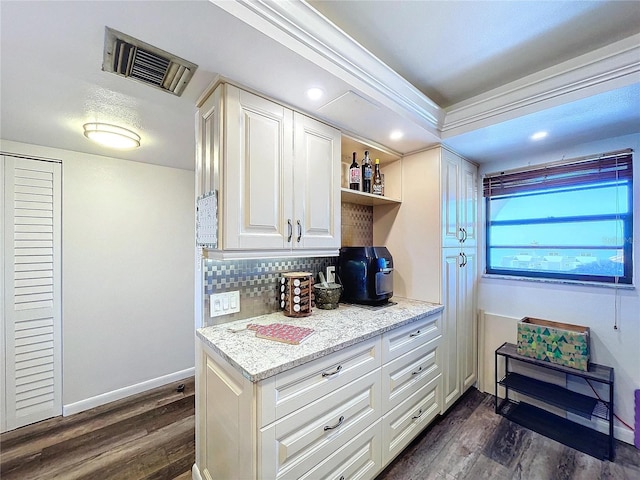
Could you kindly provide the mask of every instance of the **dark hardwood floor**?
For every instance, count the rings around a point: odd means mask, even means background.
[[[404,452],[378,476],[376,480],[477,480],[481,479],[502,480],[640,480],[640,449],[617,441],[615,462],[601,461],[519,426],[494,412],[494,397],[472,389],[445,415],[438,419],[416,438]]]
[[[123,480],[154,479],[187,480],[191,478],[190,469],[194,462],[194,382],[193,378],[68,417],[58,417],[0,435],[0,476],[1,480],[78,479]],[[493,397],[471,389],[445,416],[438,419],[429,427],[390,465],[378,476],[377,480],[476,480],[480,479],[565,480],[640,480],[640,451],[629,445],[617,442],[615,462],[602,462],[521,427],[494,413]],[[177,383],[185,383],[184,393],[176,392]]]
[[[195,414],[194,379],[190,378],[118,401],[67,417],[56,417],[0,435],[0,476],[1,480],[76,479],[119,479],[126,480],[191,478],[190,470],[194,462],[195,442]],[[179,393],[176,389],[180,384],[184,384],[184,391]]]

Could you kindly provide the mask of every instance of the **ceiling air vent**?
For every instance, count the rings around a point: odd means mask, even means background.
[[[134,79],[162,90],[180,96],[196,70],[197,65],[115,30],[106,26],[103,65],[102,70]]]

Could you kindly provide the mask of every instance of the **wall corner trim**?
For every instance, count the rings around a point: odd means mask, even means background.
[[[191,367],[183,370],[118,389],[63,406],[63,416],[67,416],[110,403],[127,397],[133,395],[180,380],[190,377],[195,375],[195,367]]]

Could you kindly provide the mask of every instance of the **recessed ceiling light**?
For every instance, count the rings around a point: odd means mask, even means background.
[[[91,140],[104,146],[117,149],[130,149],[139,147],[140,143],[141,137],[135,133],[125,128],[114,125],[101,123],[88,123],[84,125],[84,135]]]
[[[314,87],[307,90],[307,94],[308,98],[314,101],[319,100],[324,95],[324,91],[320,88]]]
[[[391,132],[390,137],[391,140],[398,140],[402,138],[404,134],[403,133],[403,132],[399,130],[395,130]]]
[[[548,134],[548,132],[544,131],[540,131],[535,133],[530,137],[532,140],[539,140],[545,138]]]

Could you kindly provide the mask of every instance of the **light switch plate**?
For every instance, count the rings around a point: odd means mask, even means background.
[[[235,313],[240,311],[240,306],[239,291],[232,291],[230,292],[224,292],[210,295],[210,317],[216,317]]]

